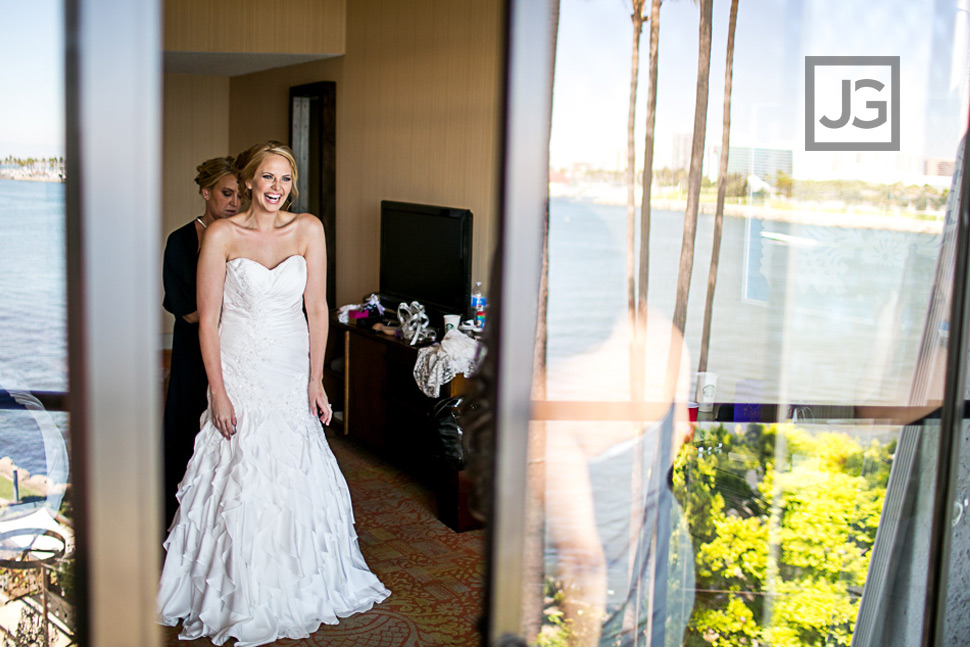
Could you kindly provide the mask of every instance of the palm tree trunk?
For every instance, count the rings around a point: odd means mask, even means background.
[[[688,181],[688,192],[684,226],[673,323],[682,333],[685,329],[686,315],[692,270],[699,205],[709,89],[710,52],[711,46],[712,0],[700,0],[699,43],[698,69],[692,147]]]
[[[657,96],[659,33],[660,24],[659,15],[661,0],[651,0],[649,54],[649,76],[647,92],[647,105],[641,209],[640,249],[636,329],[637,351],[631,356],[637,359],[638,372],[642,376],[645,370],[643,363],[647,321],[647,300],[649,280],[649,262],[652,188]]]
[[[634,137],[639,66],[639,53],[645,0],[632,0],[632,17],[633,27],[630,86],[627,131],[627,256],[626,260],[628,313],[630,335],[630,358],[636,357],[637,343],[633,332],[636,328],[635,245],[635,186],[636,180],[635,157],[635,141]],[[631,398],[636,398],[638,393],[642,393],[642,371],[636,370],[640,363],[631,360],[629,365]]]
[[[725,72],[722,140],[719,164],[717,199],[714,226],[712,252],[708,282],[698,368],[698,372],[707,372],[713,303],[716,283],[723,223],[723,211],[726,191],[730,130],[734,41],[739,0],[732,0],[730,12]]]

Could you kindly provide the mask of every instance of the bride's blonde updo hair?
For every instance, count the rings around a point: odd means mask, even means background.
[[[200,195],[203,189],[210,189],[216,185],[221,179],[227,175],[237,175],[234,158],[230,156],[223,156],[209,159],[196,166],[197,174],[194,180],[199,187]]]
[[[298,196],[297,184],[298,178],[297,165],[293,153],[289,147],[275,140],[271,140],[265,143],[252,146],[237,156],[236,163],[236,171],[238,178],[240,194],[243,201],[242,209],[246,209],[251,201],[251,191],[246,185],[247,181],[252,181],[261,163],[270,155],[278,155],[283,157],[289,162],[292,172],[292,187],[287,202],[282,206],[286,209]]]

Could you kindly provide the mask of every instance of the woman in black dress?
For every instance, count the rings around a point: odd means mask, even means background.
[[[195,181],[205,202],[204,214],[169,234],[165,248],[163,268],[164,308],[175,316],[169,379],[164,416],[165,526],[170,524],[178,505],[175,495],[189,459],[192,455],[195,436],[200,429],[200,417],[207,405],[207,380],[200,351],[196,297],[196,275],[198,254],[205,230],[214,220],[234,215],[239,207],[239,194],[233,158],[226,156],[207,160],[198,166]]]

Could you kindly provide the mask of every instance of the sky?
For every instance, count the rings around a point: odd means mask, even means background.
[[[878,166],[873,160],[896,165],[883,174],[902,173],[901,166],[920,168],[926,157],[953,158],[959,137],[966,127],[967,40],[955,33],[967,24],[966,11],[958,15],[957,6],[966,0],[811,0],[739,0],[732,91],[731,144],[791,149],[803,177],[844,174],[848,165],[863,170]],[[561,0],[550,157],[553,168],[582,162],[609,169],[625,168],[627,112],[632,41],[630,0]],[[885,156],[805,151],[805,56],[900,56],[900,94],[901,152],[887,162]],[[698,7],[688,0],[665,0],[661,6],[655,168],[663,168],[672,162],[674,136],[692,133],[697,72]],[[720,145],[729,0],[715,0],[706,142]],[[648,63],[649,25],[642,34],[636,134],[638,164],[642,164]],[[815,108],[825,115],[839,114],[841,103],[839,78],[817,85]],[[855,78],[872,75],[866,69],[854,69]],[[856,102],[878,98],[860,93]]]
[[[554,164],[585,159],[601,165],[616,161],[617,153],[608,151],[608,144],[625,155],[632,35],[629,0],[562,0],[554,98],[554,137],[551,155]],[[740,140],[750,139],[759,132],[770,132],[773,139],[793,138],[796,133],[777,119],[771,119],[773,113],[784,114],[794,101],[790,70],[798,62],[785,46],[792,3],[781,0],[743,0],[740,4],[736,40],[734,94],[739,105],[734,109],[732,133]],[[698,7],[688,0],[667,0],[661,6],[657,114],[657,163],[670,163],[673,134],[692,132],[697,69]],[[719,139],[729,1],[721,0],[714,4],[708,123]],[[638,97],[637,143],[643,138],[647,83],[649,26],[645,25],[641,43],[640,79]],[[752,49],[740,45],[745,42],[758,42]],[[779,52],[782,56],[764,56],[765,52]],[[761,129],[753,128],[756,119]]]
[[[4,89],[0,94],[0,159],[10,155],[17,157],[58,157],[64,155],[64,102],[64,50],[62,1],[58,0],[38,0],[20,1],[11,0],[0,3],[0,40],[4,59],[0,69],[0,86]]]
[[[807,55],[868,55],[901,56],[901,155],[889,162],[918,167],[924,157],[951,158],[966,121],[967,31],[967,0],[831,0],[740,0],[735,48],[731,136],[733,144],[791,149],[804,176],[845,172],[846,167],[874,168],[887,160],[869,155],[851,159],[845,154],[804,152],[804,60]],[[561,0],[550,158],[554,168],[581,162],[608,169],[624,169],[632,33],[629,0]],[[63,16],[61,0],[4,1],[0,32],[5,58],[0,78],[0,157],[59,156],[64,154]],[[689,0],[666,0],[662,3],[655,159],[656,169],[672,164],[674,136],[691,136],[697,71],[698,6]],[[707,146],[720,142],[729,0],[715,0],[714,7]],[[649,29],[648,23],[641,38],[640,86],[636,134],[638,163],[642,163]],[[837,79],[818,92],[817,106],[822,114],[838,114]]]

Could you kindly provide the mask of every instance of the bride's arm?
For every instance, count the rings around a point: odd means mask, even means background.
[[[230,223],[216,221],[211,224],[203,241],[199,256],[197,282],[197,296],[199,319],[199,332],[201,351],[212,399],[210,420],[227,440],[235,433],[236,417],[224,385],[221,363],[220,343],[218,329],[223,299],[229,238],[231,234]]]
[[[309,335],[310,373],[308,392],[311,411],[326,425],[330,423],[332,412],[328,399],[323,387],[323,366],[329,328],[329,313],[326,290],[327,280],[327,259],[325,233],[321,221],[310,214],[301,214],[301,234],[305,244],[305,256],[308,274],[304,295],[304,302],[307,314]]]

